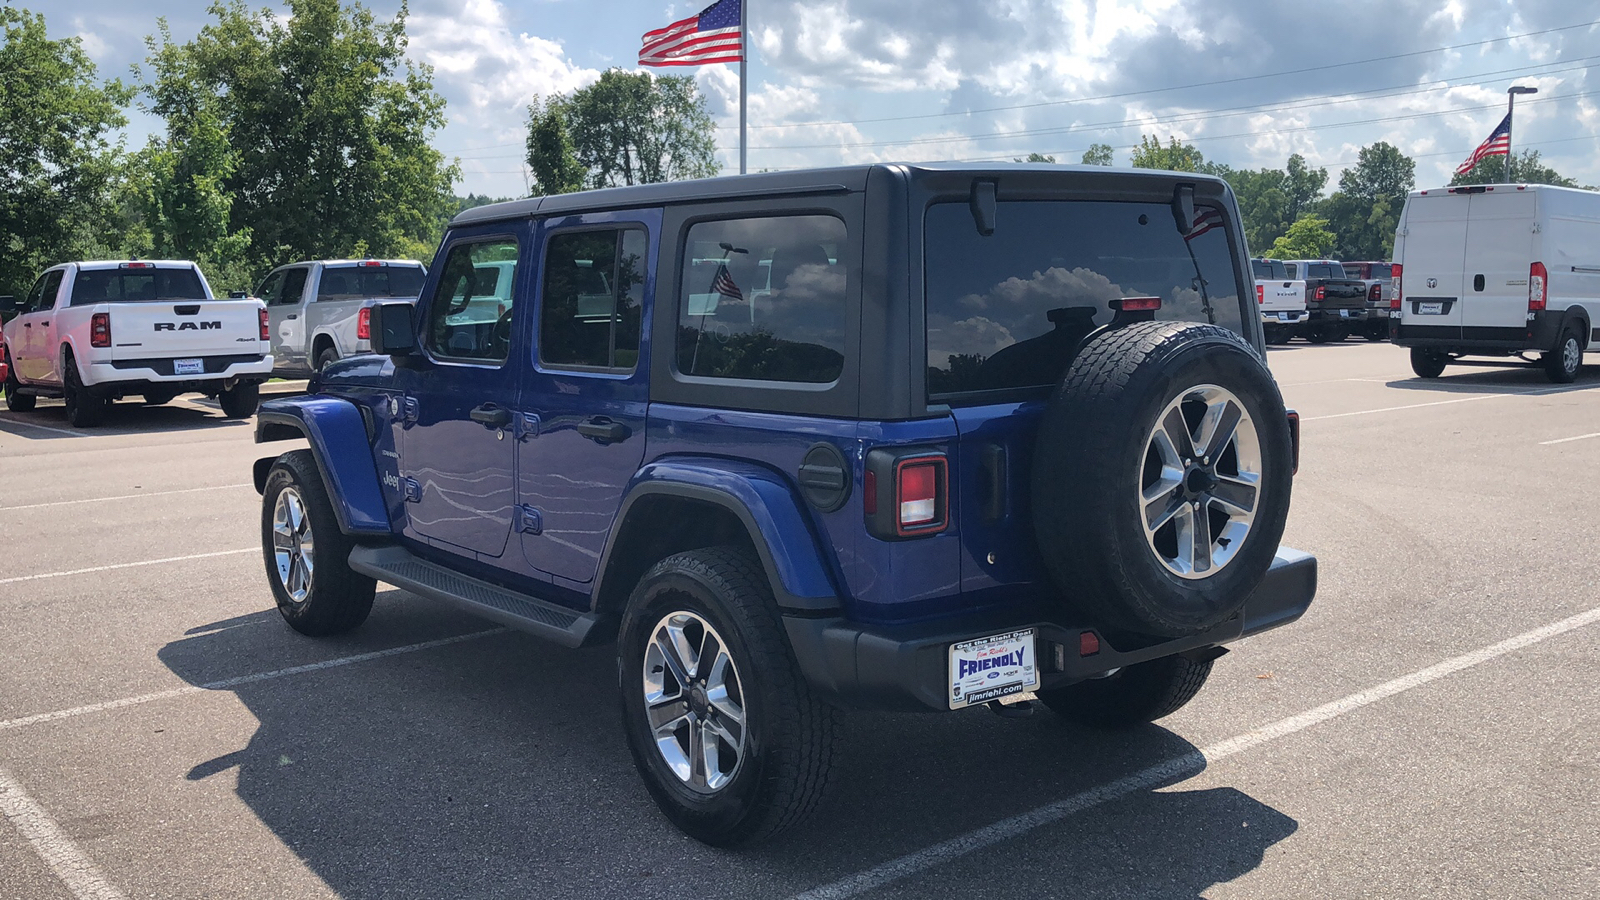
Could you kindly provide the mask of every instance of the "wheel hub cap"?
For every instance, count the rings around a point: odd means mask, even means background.
[[[1215,385],[1200,385],[1184,391],[1170,402],[1153,423],[1140,469],[1139,502],[1148,546],[1168,572],[1186,580],[1210,577],[1228,565],[1236,556],[1252,526],[1258,506],[1263,471],[1259,435],[1243,405],[1231,391]]]
[[[646,714],[654,742],[662,761],[684,785],[700,793],[713,793],[730,783],[741,765],[746,747],[746,716],[742,680],[725,642],[704,618],[693,612],[679,611],[664,616],[653,629],[644,650],[643,685]]]
[[[314,572],[314,541],[304,501],[297,488],[290,486],[281,491],[274,506],[272,530],[272,547],[275,567],[280,583],[291,602],[298,604],[304,602],[311,588]]]

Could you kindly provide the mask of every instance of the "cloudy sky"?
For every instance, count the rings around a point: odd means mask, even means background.
[[[750,167],[756,169],[890,160],[1005,159],[1039,151],[1075,163],[1092,142],[1110,143],[1121,166],[1142,134],[1174,135],[1233,167],[1282,166],[1291,152],[1331,170],[1330,188],[1363,145],[1386,139],[1417,159],[1419,186],[1439,185],[1501,118],[1510,84],[1537,86],[1539,95],[1518,99],[1514,144],[1539,149],[1549,164],[1584,183],[1600,185],[1600,95],[1588,76],[1600,59],[1600,0],[1350,0],[1337,4],[1242,0],[751,0]],[[508,196],[526,193],[521,154],[526,103],[536,95],[572,91],[611,66],[634,67],[641,33],[694,13],[703,5],[642,0],[412,0],[410,56],[435,68],[435,86],[448,99],[450,124],[435,137],[438,148],[459,159],[465,178],[457,190]],[[143,38],[164,15],[180,39],[193,35],[206,21],[205,0],[32,0],[56,36],[78,35],[105,75],[124,75],[144,56]],[[737,66],[692,68],[716,119],[724,171],[737,171]],[[128,132],[130,146],[159,124],[136,114]],[[389,16],[399,9],[398,0],[371,0],[370,8]]]

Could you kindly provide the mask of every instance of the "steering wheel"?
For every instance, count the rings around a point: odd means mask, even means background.
[[[490,332],[490,350],[493,355],[503,357],[509,355],[509,345],[511,337],[511,323],[513,308],[507,308],[499,317]]]

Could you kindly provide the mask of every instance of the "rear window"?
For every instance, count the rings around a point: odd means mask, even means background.
[[[424,270],[418,266],[367,266],[351,265],[351,266],[324,267],[318,287],[317,300],[343,300],[373,298],[414,298],[419,297],[424,278]]]
[[[1309,279],[1322,278],[1347,278],[1342,267],[1331,264],[1317,264],[1313,263],[1306,266],[1307,273],[1305,277]]]
[[[1289,276],[1284,263],[1278,260],[1253,259],[1252,264],[1253,277],[1258,280],[1287,280]]]
[[[998,204],[994,234],[979,235],[967,203],[941,203],[928,208],[925,225],[928,390],[930,397],[1052,385],[1060,378],[1079,339],[1091,329],[1111,321],[1110,301],[1128,297],[1160,297],[1158,319],[1213,323],[1242,333],[1243,299],[1226,228],[1219,210],[1200,206],[1202,226],[1186,238],[1179,233],[1168,204],[1100,201],[1008,201]]]
[[[195,270],[191,268],[170,268],[80,270],[75,277],[70,305],[90,305],[102,302],[145,302],[207,299],[205,291]]]

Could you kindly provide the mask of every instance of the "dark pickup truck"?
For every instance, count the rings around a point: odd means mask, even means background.
[[[1292,260],[1285,263],[1291,279],[1305,280],[1307,318],[1302,333],[1312,343],[1341,342],[1355,331],[1363,328],[1367,314],[1367,286],[1363,281],[1346,277],[1342,262],[1334,260]]]

